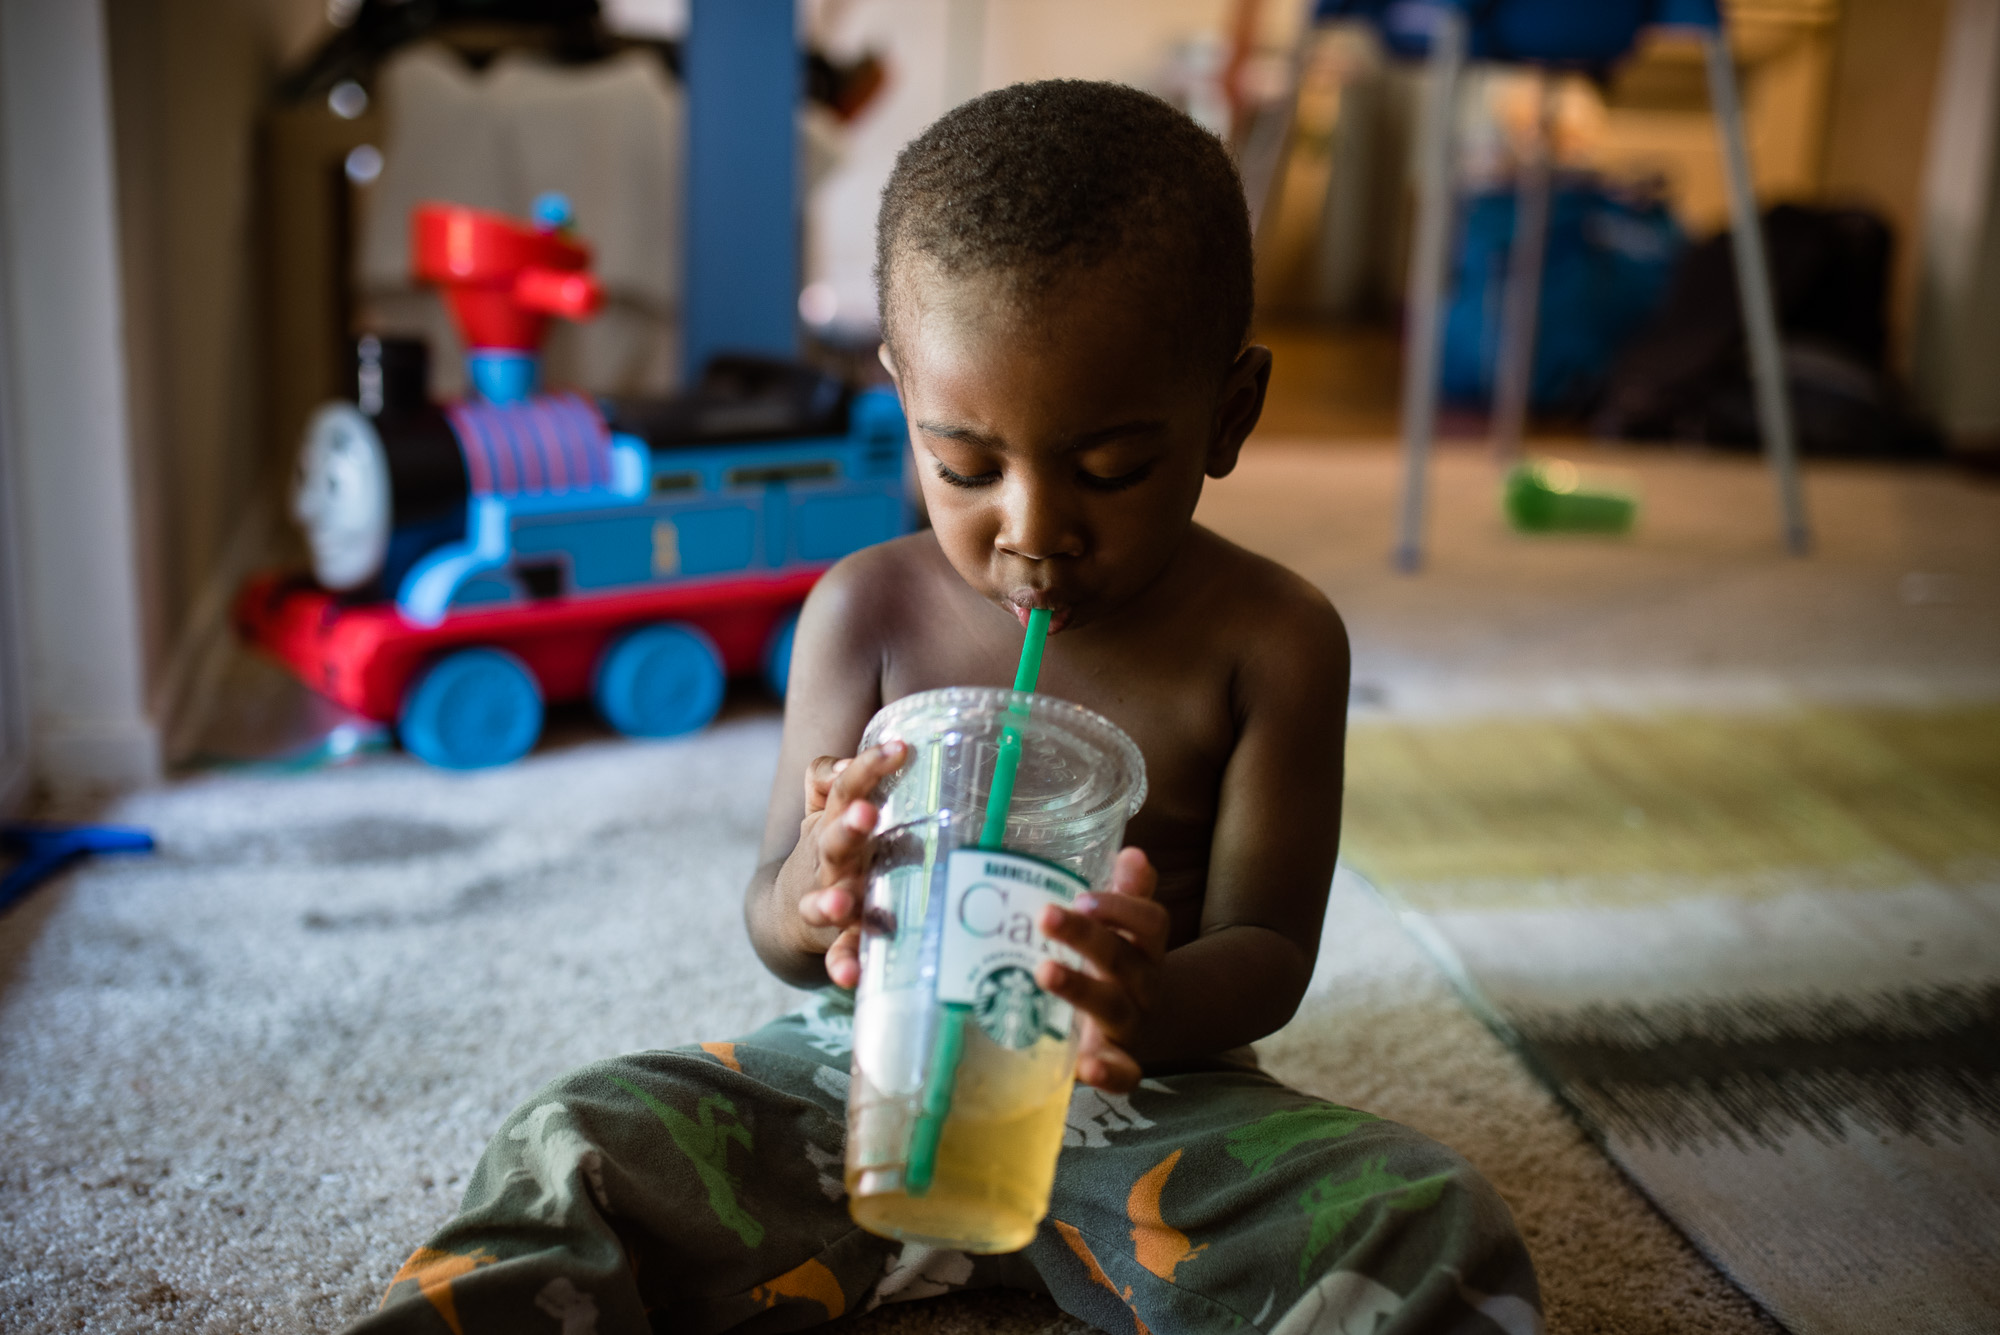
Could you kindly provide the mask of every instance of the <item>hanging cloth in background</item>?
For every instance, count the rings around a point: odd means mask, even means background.
[[[461,345],[440,300],[411,280],[410,215],[415,204],[436,199],[526,218],[535,197],[551,189],[567,195],[608,297],[603,311],[587,325],[552,322],[544,359],[544,383],[596,393],[658,396],[678,383],[685,126],[684,97],[652,54],[637,50],[586,66],[560,66],[521,54],[505,54],[482,74],[439,45],[422,45],[401,52],[383,64],[375,87],[386,117],[383,170],[365,191],[355,276],[363,326],[378,333],[411,334],[431,341],[434,395],[452,397],[466,391]]]

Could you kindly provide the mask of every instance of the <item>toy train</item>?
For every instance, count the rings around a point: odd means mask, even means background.
[[[661,401],[594,401],[573,393],[534,393],[535,351],[548,315],[588,316],[597,300],[584,249],[565,234],[558,209],[538,207],[538,228],[456,207],[422,206],[417,217],[418,275],[445,283],[467,344],[476,397],[441,406],[427,399],[427,350],[416,340],[359,339],[355,402],[327,404],[308,426],[292,503],[312,553],[312,576],[255,578],[238,598],[238,628],[314,688],[364,717],[394,724],[405,748],[440,767],[477,769],[523,756],[540,736],[545,703],[589,697],[612,726],[631,736],[669,736],[703,727],[719,709],[728,676],[758,670],[782,694],[798,606],[820,574],[843,555],[910,529],[912,516],[904,474],[905,423],[893,393],[850,388],[803,366],[749,357],[717,358],[691,393]]]

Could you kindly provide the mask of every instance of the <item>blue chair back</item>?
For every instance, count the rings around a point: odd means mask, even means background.
[[[1426,55],[1440,16],[1450,9],[1464,14],[1468,27],[1468,56],[1475,59],[1571,68],[1604,68],[1629,53],[1642,28],[1659,25],[1719,28],[1722,22],[1715,0],[1316,0],[1315,22],[1352,17],[1372,22],[1392,53],[1412,58]]]

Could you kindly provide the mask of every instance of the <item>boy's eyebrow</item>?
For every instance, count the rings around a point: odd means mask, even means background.
[[[1079,452],[1109,441],[1128,437],[1159,434],[1167,430],[1168,424],[1162,419],[1142,419],[1112,425],[1077,437],[1064,445],[1065,452]],[[925,434],[991,448],[1005,444],[1000,439],[969,427],[918,420],[916,427]]]
[[[974,429],[926,421],[919,421],[915,424],[919,430],[928,435],[963,441],[978,445],[990,445],[998,443],[996,439]]]

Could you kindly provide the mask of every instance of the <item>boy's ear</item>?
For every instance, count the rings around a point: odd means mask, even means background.
[[[1239,353],[1218,392],[1215,416],[1204,469],[1207,476],[1217,478],[1226,477],[1236,466],[1242,445],[1259,420],[1266,396],[1273,360],[1269,348],[1252,344]]]
[[[889,376],[892,382],[900,389],[900,382],[897,368],[889,345],[885,340],[878,345],[878,360]]]

